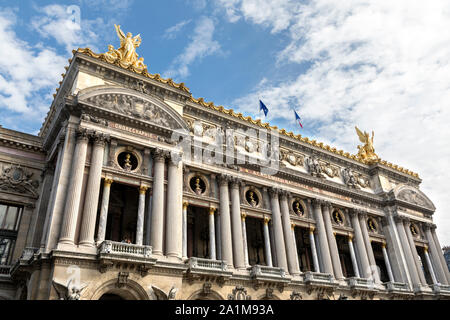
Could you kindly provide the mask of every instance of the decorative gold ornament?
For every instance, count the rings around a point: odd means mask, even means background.
[[[147,186],[140,186],[139,191],[140,194],[145,194],[148,188]]]
[[[195,192],[198,196],[199,195],[203,193],[202,189],[200,185],[200,179],[198,176],[195,181]]]
[[[270,219],[269,217],[264,217],[264,224],[267,225],[269,223]]]
[[[216,208],[212,207],[210,207],[209,212],[210,215],[214,215],[214,214],[216,210]]]
[[[131,156],[128,152],[125,157],[124,164],[124,169],[127,171],[131,171],[132,167],[132,165],[130,159]]]
[[[190,203],[186,201],[184,202],[183,203],[183,210],[186,210],[189,204]]]
[[[105,178],[104,182],[104,186],[111,186],[112,182],[113,184],[113,179],[107,178]]]
[[[358,145],[358,153],[357,155],[358,159],[365,163],[369,164],[374,163],[379,161],[379,157],[375,154],[374,146],[373,145],[374,131],[372,131],[372,137],[370,137],[369,133],[365,132],[367,131],[362,132],[355,126],[356,131],[360,141],[365,144],[362,146]]]

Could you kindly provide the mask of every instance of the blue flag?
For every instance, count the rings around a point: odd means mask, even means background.
[[[301,119],[295,110],[294,111],[296,120],[299,124],[301,127],[302,129],[303,127],[301,123]]]
[[[266,117],[269,110],[268,109],[261,100],[259,100],[260,104],[260,110],[264,110],[263,111],[265,115]]]

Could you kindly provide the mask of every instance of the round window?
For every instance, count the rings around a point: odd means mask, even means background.
[[[373,218],[369,218],[367,221],[367,226],[369,230],[370,231],[374,233],[376,233],[378,229],[377,226],[377,224]]]
[[[338,210],[334,210],[333,213],[333,219],[335,223],[339,225],[343,225],[344,223],[344,217],[342,213]]]
[[[137,157],[133,154],[129,152],[123,152],[118,155],[118,159],[117,160],[119,164],[124,170],[129,172],[134,170],[136,169],[138,165],[138,161]]]
[[[259,201],[258,195],[252,190],[248,190],[245,195],[247,201],[251,206],[256,207],[258,205]]]
[[[193,191],[198,195],[199,195],[203,194],[206,190],[206,185],[204,181],[199,176],[195,176],[190,179],[190,186]]]
[[[292,205],[292,208],[296,215],[297,214],[299,216],[303,216],[304,214],[304,209],[302,205],[299,200],[295,200]]]

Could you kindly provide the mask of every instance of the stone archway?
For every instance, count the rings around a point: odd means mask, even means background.
[[[212,290],[206,294],[204,290],[199,290],[194,292],[186,299],[189,300],[224,300],[224,299],[220,294],[215,291]]]
[[[120,288],[117,284],[117,279],[113,279],[106,282],[99,287],[94,293],[89,300],[151,300],[148,294],[143,287],[136,282],[132,280],[128,279],[127,283],[120,286]]]

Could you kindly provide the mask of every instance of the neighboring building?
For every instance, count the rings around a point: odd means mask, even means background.
[[[448,246],[447,246],[443,248],[444,254],[444,255],[446,262],[448,270],[450,270],[450,247]]]
[[[359,132],[364,144],[355,156],[291,133],[193,97],[187,87],[148,73],[142,59],[138,60],[134,49],[139,39],[122,36],[120,49],[98,55],[87,49],[78,49],[72,58],[38,136],[0,128],[0,299],[212,299],[433,299],[450,297],[449,275],[432,219],[436,207],[419,188],[421,181],[417,174],[377,158],[370,137]],[[225,156],[233,161],[226,164],[219,163]],[[183,149],[183,158],[177,157]]]

